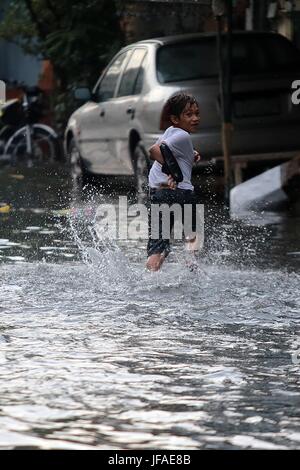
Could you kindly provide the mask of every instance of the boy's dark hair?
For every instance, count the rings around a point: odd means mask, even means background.
[[[168,127],[172,125],[171,118],[171,114],[178,118],[188,104],[191,106],[195,104],[198,106],[198,102],[194,96],[181,92],[179,92],[169,98],[165,105],[162,111],[160,129],[163,130],[167,129]]]

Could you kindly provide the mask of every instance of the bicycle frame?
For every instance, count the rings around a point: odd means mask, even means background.
[[[28,125],[24,126],[16,131],[10,138],[5,146],[4,153],[7,154],[8,150],[12,143],[14,139],[20,135],[26,135],[26,142],[28,155],[31,156],[32,154],[32,134],[34,130],[38,130],[40,129],[46,132],[52,137],[55,139],[58,139],[58,134],[50,127],[46,125],[42,124],[34,124],[32,125]]]
[[[32,154],[32,130],[30,125],[27,125],[25,126],[26,130],[26,152],[28,156],[31,156]]]
[[[4,147],[4,155],[11,156],[12,161],[15,159],[14,149],[18,149],[18,143],[21,143],[22,154],[28,165],[32,165],[35,158],[35,152],[36,150],[34,146],[36,136],[41,135],[47,140],[48,139],[53,142],[56,142],[55,147],[52,153],[52,160],[56,156],[60,154],[59,145],[59,136],[50,126],[38,123],[33,123],[31,115],[30,116],[31,104],[27,93],[25,89],[22,101],[22,105],[24,117],[23,122],[23,126],[17,129],[9,138]]]
[[[32,131],[31,126],[30,124],[26,124],[25,128],[26,136],[26,152],[28,156],[32,156]],[[26,121],[28,120],[28,116],[29,104],[27,93],[24,93],[23,99],[23,103],[22,103],[24,111],[25,117],[26,117]]]

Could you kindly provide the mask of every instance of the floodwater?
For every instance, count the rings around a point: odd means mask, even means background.
[[[137,241],[106,243],[98,239],[93,226],[93,217],[99,201],[117,201],[117,196],[101,192],[85,203],[69,202],[69,180],[62,169],[53,168],[39,172],[32,168],[17,174],[11,169],[0,169],[0,202],[11,203],[11,210],[0,212],[0,449],[75,449],[300,449],[300,294],[299,289],[300,215],[292,211],[280,214],[265,213],[243,221],[231,221],[221,206],[205,204],[205,243],[198,271],[190,272],[186,266],[182,248],[177,245],[160,273],[145,272],[145,243]]]

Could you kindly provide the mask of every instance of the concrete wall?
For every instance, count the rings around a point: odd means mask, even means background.
[[[134,0],[125,2],[117,1],[121,27],[124,33],[126,43],[129,44],[136,41],[154,37],[188,33],[199,32],[206,30],[205,23],[211,20],[212,15],[211,10],[211,4],[210,0],[205,0],[197,2],[186,1],[185,3],[181,2],[151,1],[143,1]]]
[[[217,27],[215,19],[213,16],[211,5],[211,0],[188,0],[184,1],[170,0],[128,0],[126,1],[117,1],[118,13],[120,17],[120,24],[125,36],[125,40],[127,44],[140,40],[155,37],[179,34],[202,32],[216,31]],[[234,28],[241,30],[245,29],[245,18],[249,0],[235,0],[233,15],[233,20]]]

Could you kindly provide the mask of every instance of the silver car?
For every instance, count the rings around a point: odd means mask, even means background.
[[[222,157],[220,99],[216,42],[216,34],[193,34],[145,40],[125,47],[116,54],[100,77],[92,92],[84,88],[77,89],[74,96],[86,102],[70,116],[65,135],[65,148],[71,163],[73,178],[82,184],[86,184],[92,175],[131,176],[138,191],[143,191],[150,163],[147,150],[156,140],[168,124],[161,121],[162,108],[169,97],[181,89],[196,96],[200,106],[201,122],[198,133],[192,136],[195,147],[202,155],[202,165],[217,161]],[[294,106],[291,100],[291,83],[300,76],[300,53],[292,43],[282,36],[274,33],[238,32],[233,35],[233,121],[234,127],[233,156],[249,155],[256,160],[277,155],[289,154],[300,150],[300,107]]]

